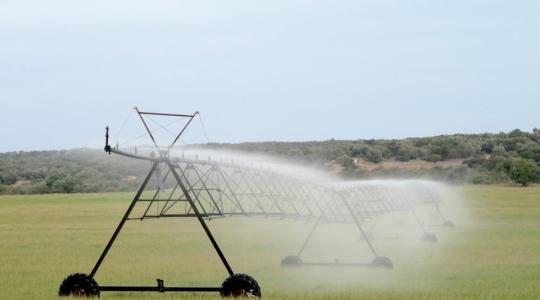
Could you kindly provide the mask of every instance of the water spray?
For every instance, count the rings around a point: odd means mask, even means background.
[[[433,195],[429,197],[420,197],[412,193],[407,186],[377,182],[345,182],[332,180],[326,175],[317,176],[316,172],[303,170],[313,176],[298,176],[296,167],[273,164],[270,160],[247,164],[237,157],[202,149],[195,149],[179,152],[173,151],[175,144],[180,141],[188,127],[199,112],[191,114],[178,114],[147,112],[134,108],[153,145],[150,150],[140,149],[131,153],[109,145],[109,127],[106,127],[104,152],[150,162],[150,169],[94,266],[88,274],[80,273],[70,274],[60,285],[59,295],[94,296],[106,291],[125,292],[218,292],[223,296],[234,296],[251,295],[260,298],[261,290],[257,281],[249,275],[235,272],[207,224],[208,220],[227,217],[262,217],[283,220],[289,219],[313,222],[313,226],[295,253],[284,257],[279,263],[283,266],[311,267],[340,266],[373,267],[388,269],[394,268],[393,261],[380,253],[373,241],[377,239],[373,228],[368,230],[366,223],[394,213],[409,213],[422,233],[420,239],[432,242],[437,241],[437,237],[426,229],[427,225],[416,212],[417,207],[433,207],[441,220],[440,226],[448,226],[451,222],[444,218]],[[223,266],[229,275],[220,286],[168,286],[163,278],[156,279],[157,285],[133,286],[98,285],[94,278],[117,238],[128,221],[162,218],[194,218],[199,222]],[[308,261],[302,258],[314,235],[323,226],[330,223],[342,223],[354,225],[361,242],[366,244],[372,256],[371,260],[365,261]],[[146,116],[158,116],[183,119],[185,123],[170,143],[164,146],[160,145],[146,121]],[[199,155],[203,155],[209,159],[199,159]],[[149,184],[153,178],[157,184]],[[136,210],[137,206],[145,209]]]

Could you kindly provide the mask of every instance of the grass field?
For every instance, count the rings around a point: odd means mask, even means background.
[[[532,299],[540,297],[540,188],[480,187],[467,187],[454,188],[464,195],[467,217],[461,215],[453,217],[457,228],[436,230],[441,242],[430,244],[414,242],[394,244],[380,241],[375,244],[380,252],[394,260],[395,270],[363,268],[323,267],[281,268],[278,263],[284,255],[294,253],[301,243],[300,236],[309,230],[309,224],[290,221],[245,218],[213,220],[210,225],[235,271],[250,273],[260,282],[264,299]],[[74,194],[66,195],[0,196],[0,299],[56,299],[58,285],[66,275],[75,272],[89,272],[129,202],[132,194]],[[129,221],[96,277],[99,284],[125,284],[154,285],[156,277],[165,278],[165,285],[219,285],[227,275],[196,220],[170,220]],[[193,299],[220,298],[212,294],[121,294],[103,292],[102,299]],[[352,251],[369,259],[368,253],[361,241],[349,239],[347,247],[337,246],[329,241],[318,241],[326,246],[308,255],[328,254],[329,250],[351,255]]]

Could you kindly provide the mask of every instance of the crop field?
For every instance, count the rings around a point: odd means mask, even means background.
[[[441,240],[437,243],[375,241],[376,248],[384,255],[392,258],[395,268],[390,270],[355,267],[280,267],[279,262],[284,256],[295,253],[311,225],[301,221],[257,218],[231,218],[212,220],[209,224],[235,272],[245,272],[258,279],[264,299],[532,299],[540,296],[540,187],[522,188],[489,186],[467,186],[452,188],[463,195],[465,214],[453,216],[456,227],[434,229]],[[66,275],[76,272],[89,273],[131,199],[132,193],[106,193],[102,194],[65,194],[0,196],[0,299],[57,299],[57,288]],[[195,219],[160,219],[128,222],[95,278],[101,285],[155,285],[156,278],[164,278],[166,286],[190,285],[218,286],[228,275]],[[337,241],[315,239],[312,249],[306,250],[306,256],[312,259],[320,257],[328,261],[336,257],[370,261],[366,246],[345,224]],[[121,293],[101,292],[102,299],[220,299],[216,294],[154,293]]]

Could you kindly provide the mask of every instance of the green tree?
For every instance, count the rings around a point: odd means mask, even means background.
[[[514,159],[511,163],[508,169],[508,173],[510,178],[515,182],[520,184],[523,186],[527,186],[528,184],[536,181],[538,177],[538,168],[535,163],[528,160],[520,159]]]
[[[380,163],[383,159],[383,155],[381,151],[377,149],[373,148],[369,148],[366,153],[365,156],[366,160],[367,160],[374,163]]]
[[[416,150],[412,143],[402,143],[397,151],[396,159],[402,161],[408,161],[411,159],[415,159],[416,157]]]
[[[492,153],[494,147],[492,143],[491,142],[487,142],[481,145],[481,151],[487,153]]]

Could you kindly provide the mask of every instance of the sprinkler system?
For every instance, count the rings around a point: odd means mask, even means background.
[[[359,266],[391,269],[395,266],[390,259],[379,254],[373,242],[377,237],[365,229],[365,223],[391,213],[404,212],[412,215],[422,234],[421,239],[432,242],[438,240],[435,235],[425,231],[425,226],[414,210],[418,206],[436,206],[445,227],[452,223],[443,218],[434,199],[417,198],[406,196],[406,187],[386,187],[373,184],[353,184],[345,182],[321,182],[299,178],[270,169],[233,162],[226,162],[208,159],[204,160],[171,155],[171,151],[183,135],[192,121],[200,113],[188,114],[177,114],[146,112],[134,108],[153,145],[153,150],[148,154],[124,151],[109,144],[109,127],[106,127],[104,152],[150,162],[151,167],[90,273],[75,273],[66,277],[60,286],[59,296],[99,296],[101,292],[218,292],[223,296],[261,296],[261,289],[257,281],[249,275],[234,272],[219,244],[207,224],[210,219],[225,217],[253,217],[257,216],[269,218],[303,220],[314,223],[296,254],[284,257],[281,266]],[[117,238],[128,221],[162,218],[193,218],[197,220],[229,276],[220,285],[208,286],[168,286],[163,279],[156,279],[156,285],[133,286],[99,285],[94,278]],[[374,258],[368,262],[304,261],[301,257],[315,232],[322,226],[329,223],[344,223],[353,225]],[[163,146],[158,143],[146,121],[148,116],[158,116],[184,119],[185,123],[170,144]],[[152,180],[158,184],[152,185]]]

